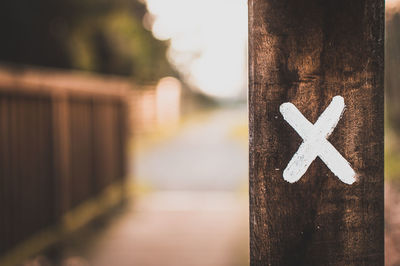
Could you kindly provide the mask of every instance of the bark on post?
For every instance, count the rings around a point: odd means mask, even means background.
[[[384,265],[383,164],[383,123],[384,99],[383,80],[384,0],[249,0],[249,65],[250,175],[250,249],[251,265]],[[337,94],[343,97],[346,109],[328,140],[349,163],[356,173],[357,181],[350,185],[341,181],[318,156],[297,182],[291,183],[284,180],[283,172],[303,141],[294,128],[285,120],[280,112],[280,104],[287,102],[292,102],[313,125]]]

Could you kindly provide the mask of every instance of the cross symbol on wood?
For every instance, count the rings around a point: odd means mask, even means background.
[[[327,139],[333,131],[341,117],[345,107],[344,100],[342,96],[335,96],[329,105],[319,117],[315,124],[308,121],[296,107],[296,106],[289,102],[284,103],[280,105],[280,111],[284,118],[296,131],[303,139],[303,142],[288,164],[283,173],[283,178],[288,182],[293,183],[299,180],[305,173],[312,162],[319,156],[331,171],[343,182],[347,184],[353,184],[356,180],[355,178],[356,174],[347,161],[335,148]]]

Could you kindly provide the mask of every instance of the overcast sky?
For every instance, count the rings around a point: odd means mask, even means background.
[[[247,75],[247,0],[146,0],[148,10],[151,15],[146,17],[146,23],[152,30],[155,37],[161,40],[170,40],[170,47],[168,53],[169,60],[179,71],[187,82],[204,93],[212,96],[224,98],[233,98],[245,95]]]

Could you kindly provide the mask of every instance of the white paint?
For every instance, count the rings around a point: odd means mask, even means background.
[[[283,173],[283,178],[288,182],[293,183],[299,180],[304,174],[318,155],[331,171],[343,182],[347,184],[353,184],[356,180],[355,178],[356,174],[347,161],[335,148],[327,139],[333,131],[341,117],[345,107],[344,100],[342,96],[335,96],[329,105],[320,116],[315,124],[310,123],[292,103],[283,103],[280,107],[280,111],[284,118],[296,131],[303,139],[303,142],[288,164]]]

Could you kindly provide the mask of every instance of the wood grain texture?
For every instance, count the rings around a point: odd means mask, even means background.
[[[384,0],[249,0],[249,87],[250,158],[250,246],[251,265],[384,265],[383,173],[384,73]],[[292,102],[313,124],[336,94],[344,97],[346,110],[329,139],[332,144],[346,159],[357,173],[359,179],[352,185],[343,184],[318,157],[298,182],[291,184],[283,180],[282,173],[303,140],[279,113],[279,106],[285,102]]]

